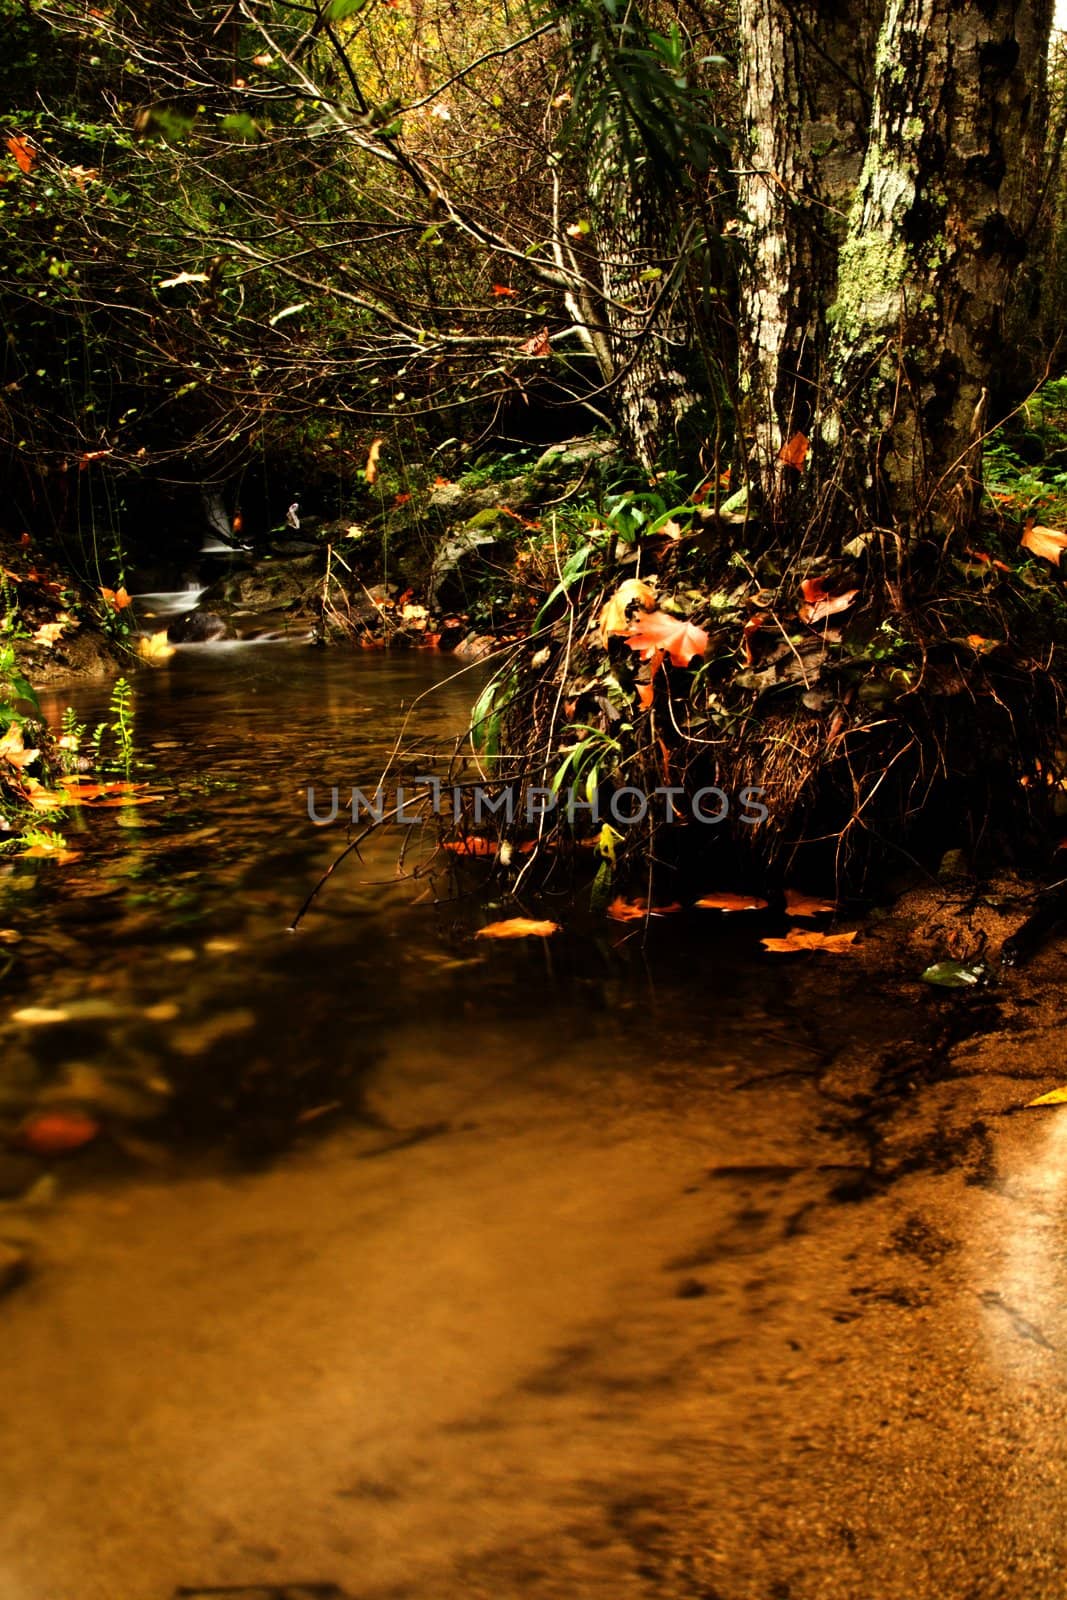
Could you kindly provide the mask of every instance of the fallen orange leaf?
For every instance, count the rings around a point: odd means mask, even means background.
[[[681,912],[683,908],[680,904],[671,904],[663,906],[648,906],[644,901],[628,901],[619,896],[607,907],[607,914],[611,919],[624,922],[642,920],[652,916],[663,916]]]
[[[778,460],[783,464],[798,470],[802,469],[809,449],[809,439],[801,432],[796,432],[781,448],[778,455]]]
[[[15,134],[6,139],[6,147],[23,173],[30,173],[36,161],[37,153],[27,136]]]
[[[836,595],[830,595],[826,592],[824,580],[820,578],[803,580],[802,586],[803,602],[798,610],[798,615],[803,622],[814,624],[851,606],[860,590],[855,589]]]
[[[750,895],[721,891],[703,897],[694,903],[700,908],[720,910],[726,912],[766,909],[768,902],[764,899]]]
[[[610,635],[625,635],[630,632],[631,626],[627,614],[629,607],[636,604],[649,611],[656,606],[656,597],[653,589],[641,579],[629,578],[622,583],[602,610],[599,623],[601,642],[606,646]]]
[[[443,848],[447,851],[457,855],[468,856],[483,856],[494,855],[498,853],[498,845],[496,841],[480,836],[472,836],[465,839],[443,842]]]
[[[750,637],[757,631],[767,624],[770,619],[768,615],[761,613],[755,613],[742,627],[742,646],[747,664],[752,665],[755,660]]]
[[[649,660],[658,652],[664,652],[675,666],[687,667],[694,657],[705,655],[708,643],[708,635],[704,630],[689,622],[659,611],[644,614],[637,619],[627,638],[629,647],[640,652],[643,660]]]
[[[792,917],[805,918],[831,912],[837,909],[835,901],[810,896],[793,889],[786,889],[785,894],[785,905],[787,913]]]
[[[856,931],[830,934],[792,929],[785,937],[765,938],[760,941],[768,951],[780,953],[815,950],[837,953],[850,953],[856,936]]]
[[[1020,542],[1022,547],[1058,566],[1064,550],[1067,546],[1067,533],[1039,525],[1033,525],[1026,528],[1022,535]]]
[[[537,333],[520,345],[520,354],[536,357],[548,357],[551,353],[551,345],[548,327],[546,325]]]
[[[492,295],[497,298],[512,297],[516,296],[518,291],[511,287],[499,284],[492,284]]]
[[[548,937],[560,931],[560,925],[550,920],[537,920],[518,917],[490,924],[477,931],[476,938],[501,939],[512,939],[530,937]]]

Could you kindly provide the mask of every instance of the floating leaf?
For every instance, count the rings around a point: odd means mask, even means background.
[[[700,898],[695,904],[699,908],[719,910],[725,912],[759,910],[767,907],[768,902],[764,899],[755,896],[727,891],[720,891]]]
[[[786,889],[785,894],[785,907],[789,916],[799,918],[807,918],[831,912],[837,909],[836,902],[807,895],[793,889]]]
[[[769,951],[780,953],[788,953],[800,951],[824,951],[830,953],[852,953],[856,931],[831,934],[792,929],[786,936],[762,939],[763,946]]]
[[[38,836],[37,841],[30,847],[20,851],[17,859],[48,859],[64,865],[81,859],[82,852],[68,849],[61,837],[57,835],[54,843],[46,842],[44,836]]]
[[[25,775],[22,780],[24,797],[33,810],[46,811],[62,808],[66,802],[62,791],[47,789],[39,780]]]
[[[24,1149],[40,1155],[56,1155],[68,1153],[81,1148],[95,1139],[100,1131],[100,1125],[85,1113],[54,1111],[33,1116],[23,1123],[16,1136],[17,1143]]]
[[[946,960],[930,965],[921,974],[922,980],[936,986],[952,988],[972,987],[986,981],[989,975],[987,967],[982,963],[965,964],[952,960]]]
[[[158,665],[170,659],[175,653],[175,647],[169,643],[167,630],[163,629],[149,636],[141,637],[138,641],[138,653],[143,660],[153,665]]]
[[[471,836],[467,838],[444,842],[442,848],[448,852],[460,856],[492,856],[498,853],[498,845],[496,841],[482,836]]]
[[[659,611],[639,616],[626,640],[630,648],[640,652],[642,659],[650,660],[657,651],[663,651],[676,666],[687,667],[694,657],[705,655],[708,643],[708,635],[704,630],[689,622]]]
[[[649,906],[645,901],[628,901],[619,896],[607,908],[607,915],[613,920],[624,922],[633,921],[644,921],[647,917],[663,916],[680,913],[684,908],[679,904],[670,904],[662,906]]]
[[[1064,550],[1067,546],[1067,533],[1039,525],[1027,526],[1020,541],[1022,547],[1058,566]]]
[[[532,937],[549,937],[560,931],[560,925],[551,920],[539,920],[517,917],[486,925],[477,932],[476,937],[480,939],[514,939]]]

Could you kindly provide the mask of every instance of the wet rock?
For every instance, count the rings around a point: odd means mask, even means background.
[[[41,1172],[41,1164],[29,1155],[15,1152],[0,1152],[0,1200],[9,1200],[18,1198],[33,1186]]]
[[[176,619],[170,625],[167,631],[168,639],[173,643],[204,643],[236,637],[233,626],[227,619],[215,612],[196,610]]]
[[[618,455],[618,445],[610,439],[587,437],[574,439],[550,446],[534,464],[533,474],[543,486],[546,482],[554,482],[561,485],[580,476],[587,471],[591,475],[598,466],[609,461]]]
[[[491,635],[470,635],[459,643],[453,652],[458,658],[473,661],[479,660],[490,654],[495,647],[496,641]]]
[[[318,545],[309,540],[299,540],[295,539],[278,541],[272,545],[271,552],[273,556],[299,557],[318,553]]]
[[[28,1254],[19,1246],[0,1241],[0,1296],[7,1294],[26,1280],[30,1271],[30,1262]]]
[[[680,1282],[676,1291],[677,1298],[684,1299],[704,1298],[709,1292],[706,1284],[698,1279],[690,1277],[684,1279]]]
[[[463,609],[470,598],[508,559],[511,547],[502,539],[495,515],[488,523],[471,523],[443,541],[436,551],[429,578],[429,595],[432,607],[439,610]]]

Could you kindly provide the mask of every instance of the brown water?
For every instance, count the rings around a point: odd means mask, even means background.
[[[103,1136],[78,1156],[11,1171],[0,1231],[33,1258],[32,1278],[0,1301],[0,1600],[167,1600],[174,1595],[419,1597],[806,1600],[824,1596],[1060,1595],[1065,1284],[1057,1260],[1036,1273],[1031,1258],[1061,1218],[1051,1149],[974,1131],[983,1089],[963,1074],[895,1091],[891,1125],[876,1127],[854,1102],[849,1075],[910,1023],[835,968],[819,975],[758,957],[758,930],[673,918],[649,943],[575,915],[551,944],[484,945],[471,936],[492,909],[395,877],[397,834],[381,834],[337,873],[296,936],[286,925],[344,836],[309,826],[304,787],[373,783],[395,737],[399,712],[448,671],[428,658],[343,657],[265,646],[181,651],[169,668],[138,680],[137,738],[166,804],[93,816],[68,836],[82,860],[2,868],[0,924],[21,932],[4,985],[2,1095],[10,1124],[32,1106],[82,1104],[101,1119]],[[463,725],[470,679],[420,700],[413,725],[429,747]],[[91,719],[102,697],[75,699]]]

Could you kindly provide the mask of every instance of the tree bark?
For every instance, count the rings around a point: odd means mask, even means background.
[[[1052,0],[870,0],[848,11],[828,2],[806,7],[791,24],[776,0],[742,0],[752,158],[746,189],[750,261],[746,310],[759,471],[772,514],[814,516],[824,529],[891,522],[916,530],[934,524],[948,531],[966,521],[973,507],[982,433],[991,419],[989,400],[1002,362],[1006,309],[1025,272],[1039,184],[1046,111],[1046,63]],[[802,477],[775,462],[775,448],[796,430],[812,437],[811,457]],[[835,61],[836,96],[830,94],[826,54]]]

